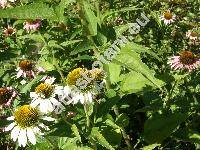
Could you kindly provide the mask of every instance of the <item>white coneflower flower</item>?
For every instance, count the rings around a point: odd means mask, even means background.
[[[30,92],[30,97],[33,99],[31,103],[31,106],[35,107],[39,106],[40,111],[44,113],[52,112],[55,108],[55,106],[59,105],[60,103],[56,98],[57,96],[62,94],[62,90],[61,86],[53,85],[53,83],[54,79],[52,78],[50,79],[46,79],[44,83],[39,84],[35,89],[35,92]]]
[[[17,69],[18,73],[17,74],[17,78],[23,77],[24,78],[28,77],[29,78],[35,78],[36,75],[40,73],[45,72],[45,70],[41,67],[36,68],[34,63],[32,61],[25,59],[23,60],[21,60],[19,64],[19,67]]]
[[[97,94],[97,90],[95,90],[95,83],[101,81],[99,80],[103,80],[103,76],[102,70],[89,70],[82,68],[77,68],[68,74],[67,79],[67,83],[68,85],[64,87],[64,92],[68,101],[66,102],[69,104],[75,104],[79,102],[83,104],[86,103],[92,103],[95,95]]]
[[[176,15],[172,14],[169,10],[167,11],[161,16],[161,20],[163,20],[166,25],[171,23],[174,22],[174,21],[176,17]]]
[[[190,72],[194,70],[199,67],[200,63],[200,58],[198,58],[190,51],[184,51],[178,56],[174,56],[170,58],[169,59],[168,63],[171,67],[172,68],[176,70],[186,69],[187,70]]]
[[[0,88],[0,107],[5,106],[10,106],[12,102],[15,98],[17,95],[16,91],[12,89],[14,88],[11,87],[3,87],[5,88]]]
[[[198,38],[198,33],[193,31],[188,30],[190,31],[186,32],[186,37],[192,40],[197,40]]]
[[[46,131],[49,128],[42,123],[41,124],[42,120],[51,121],[52,121],[56,120],[50,117],[44,116],[40,113],[38,109],[31,107],[33,106],[28,105],[24,105],[20,107],[14,112],[14,115],[6,119],[14,121],[9,126],[5,128],[5,131],[9,131],[12,130],[11,133],[11,139],[12,137],[13,141],[17,141],[18,139],[19,146],[21,146],[25,147],[28,141],[34,145],[36,144],[36,135],[42,135],[41,128],[44,128]]]

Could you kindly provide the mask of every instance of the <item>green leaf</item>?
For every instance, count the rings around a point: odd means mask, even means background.
[[[180,140],[186,141],[198,144],[200,144],[200,133],[196,131],[194,131],[190,129],[187,128],[189,127],[184,127],[186,128],[181,128],[176,131],[173,135],[174,137],[179,139]]]
[[[4,9],[0,9],[0,17],[3,18],[9,18],[26,19],[47,19],[56,18],[55,15],[54,10],[47,5],[48,4],[40,3],[32,3],[32,4],[21,6],[17,6],[13,8]]]
[[[45,44],[45,41],[43,37],[39,34],[26,34],[28,35],[20,36],[19,35],[19,39],[30,39],[37,42],[41,42],[41,43]]]
[[[114,129],[121,129],[121,127],[116,124],[114,123],[116,122],[111,121],[113,120],[107,119],[105,122],[106,125],[112,127]]]
[[[122,138],[121,130],[119,129],[113,129],[112,127],[108,126],[103,126],[105,127],[101,127],[101,133],[107,140],[110,144],[111,145],[115,148],[116,148],[120,145]]]
[[[97,127],[93,127],[95,128],[92,128],[91,135],[90,133],[91,138],[101,145],[102,146],[110,150],[114,150],[114,149],[108,142],[100,132],[98,128]]]
[[[124,114],[119,114],[121,115],[117,116],[116,121],[115,121],[117,125],[121,127],[125,127],[128,126],[129,122],[129,118],[126,114],[122,113]]]
[[[31,90],[32,86],[35,84],[36,84],[41,80],[43,76],[40,75],[38,76],[26,85],[21,91],[21,93],[26,93]]]
[[[48,43],[48,47],[53,48],[61,49],[64,50],[64,48],[58,44],[57,45],[57,41],[53,40],[50,40]]]
[[[107,73],[108,71],[108,76],[111,84],[115,84],[120,81],[120,78],[121,66],[117,64],[113,63],[109,63],[107,66],[107,71],[108,69]]]
[[[160,81],[154,77],[154,73],[155,74],[152,70],[149,69],[147,65],[143,63],[141,59],[139,54],[135,52],[134,47],[131,46],[129,42],[126,46],[122,47],[120,53],[113,61],[125,67],[131,71],[134,71],[140,73],[151,82],[156,86],[161,89],[161,87],[163,84],[164,83]]]
[[[58,144],[59,148],[59,149],[64,150],[93,150],[91,148],[86,146],[81,146],[80,148],[80,146],[76,144],[77,140],[77,138],[73,138],[63,137],[61,138],[60,139],[60,140]]]
[[[149,86],[153,87],[156,86],[144,76],[140,73],[133,71],[129,72],[128,74],[124,74],[119,77],[123,78],[120,80],[122,81],[120,85],[121,85],[120,88],[120,93],[125,94],[137,93],[142,91]],[[155,80],[157,80],[156,78]]]
[[[66,22],[64,21],[68,19],[66,18],[68,17],[64,16],[65,9],[68,5],[70,2],[71,1],[61,0],[59,4],[59,5],[54,8],[57,18],[54,19],[57,20],[60,22]]]
[[[77,126],[74,124],[71,126],[71,128],[74,134],[78,139],[82,144],[80,133],[79,135],[79,132]]]
[[[84,40],[69,40],[71,41],[66,41],[60,44],[62,46],[67,46],[72,45],[79,42],[82,42]]]
[[[130,46],[134,48],[134,52],[135,51],[138,53],[146,53],[150,55],[159,60],[161,60],[157,55],[157,54],[153,52],[153,51],[148,49],[148,48],[138,44],[132,42],[131,41]]]
[[[44,59],[46,58],[40,58],[42,59],[38,61],[38,66],[43,67],[46,71],[50,71],[55,70],[55,67],[54,67],[52,58],[48,57],[49,58]]]
[[[93,47],[90,42],[86,41],[82,41],[84,42],[79,43],[75,48],[70,54],[71,55],[75,55],[82,52],[93,48]]]
[[[81,3],[80,4],[83,15],[82,18],[83,16],[83,24],[86,26],[89,31],[90,35],[94,36],[97,35],[97,26],[98,20],[94,13],[91,9],[91,6],[87,1],[81,0]]]
[[[153,149],[157,147],[161,145],[159,144],[153,144],[146,146],[141,149],[144,150],[155,150]]]
[[[101,18],[102,18],[102,21],[106,19],[108,17],[116,13],[123,12],[131,11],[136,10],[138,10],[142,8],[137,8],[134,6],[132,7],[127,7],[117,10],[110,10],[103,14]]]
[[[161,143],[164,139],[168,137],[176,130],[180,123],[181,123],[187,119],[188,115],[188,114],[175,113],[173,114],[169,114],[155,115],[150,118],[145,122],[144,129],[144,135],[145,141],[146,141],[150,144],[157,143]]]
[[[109,89],[106,94],[107,98],[106,101],[99,104],[98,109],[97,117],[104,116],[105,114],[105,112],[109,112],[109,111],[114,105],[118,103],[120,99],[119,95],[117,95],[115,91],[113,89]]]

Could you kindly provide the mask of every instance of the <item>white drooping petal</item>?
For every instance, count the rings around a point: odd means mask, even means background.
[[[69,95],[71,92],[71,88],[69,86],[65,86],[63,91],[65,95]]]
[[[56,78],[52,77],[50,77],[46,79],[45,82],[45,83],[49,84],[53,84],[53,82],[54,82]]]
[[[30,105],[31,106],[35,108],[36,107],[40,104],[41,100],[39,99],[35,99],[37,100],[33,100]]]
[[[52,104],[50,100],[47,102],[48,111],[51,112],[54,110],[53,104]]]
[[[49,126],[47,126],[42,123],[38,125],[40,126],[40,127],[46,130],[51,130],[47,127]]]
[[[34,108],[40,104],[40,100],[39,99],[35,99],[37,100],[32,101],[30,105],[30,106],[34,107]]]
[[[84,104],[85,100],[85,98],[83,94],[81,92],[79,95],[79,99],[82,104]]]
[[[38,94],[37,94],[34,92],[30,92],[30,97],[35,99],[38,98]]]
[[[26,146],[27,140],[26,129],[21,129],[18,137],[19,146],[23,145],[21,146],[25,147]]]
[[[38,127],[34,127],[33,129],[34,133],[36,133],[40,135],[41,133],[40,129]]]
[[[47,105],[46,100],[44,100],[40,102],[40,106],[39,107],[41,112],[46,113],[48,112],[48,103]]]
[[[92,95],[89,91],[87,94],[88,98],[88,100],[91,104],[92,102]]]
[[[27,136],[29,141],[34,145],[36,144],[36,139],[35,135],[33,131],[33,129],[29,128],[27,130]]]
[[[16,124],[14,122],[12,123],[7,127],[6,126],[5,131],[10,131],[12,128],[13,130],[13,128]]]
[[[64,88],[62,87],[64,86],[56,86],[55,88],[55,92],[54,90],[55,94],[62,95],[63,95]]]
[[[20,69],[17,74],[17,78],[20,78],[23,74],[24,73],[23,70]]]
[[[55,119],[54,118],[45,116],[46,117],[41,118],[44,120],[51,121],[55,121]]]
[[[77,104],[79,100],[79,94],[77,93],[73,95],[72,94],[72,98],[73,104]]]
[[[13,2],[17,1],[15,0],[9,0],[7,1]]]
[[[8,117],[7,120],[14,120],[14,116],[10,116],[12,117]]]
[[[17,140],[20,130],[18,126],[15,126],[11,132],[11,137],[15,143],[16,139]]]

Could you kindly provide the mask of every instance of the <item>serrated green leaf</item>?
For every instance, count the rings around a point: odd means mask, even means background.
[[[74,134],[78,139],[82,144],[80,133],[79,135],[79,132],[77,126],[74,124],[71,126],[71,128]]]
[[[21,6],[17,6],[13,8],[4,9],[0,9],[0,17],[3,18],[9,18],[26,19],[49,19],[56,18],[56,16],[52,7],[51,9],[47,4],[41,3],[32,3],[32,4]]]
[[[126,46],[122,47],[120,53],[113,61],[125,67],[131,71],[134,71],[140,73],[151,82],[156,86],[161,89],[161,87],[163,84],[164,83],[154,77],[154,73],[155,74],[152,70],[149,69],[147,65],[143,63],[141,59],[139,54],[134,51],[134,47],[131,47],[130,43],[126,44]]]
[[[109,63],[107,66],[108,74],[109,79],[111,84],[115,84],[120,81],[120,78],[121,66],[117,64],[113,63]]]
[[[90,42],[84,41],[80,43],[75,47],[75,49],[69,54],[71,55],[75,55],[79,53],[93,48],[93,47]]]
[[[83,19],[83,23],[85,26],[89,31],[90,35],[93,36],[97,35],[97,26],[98,20],[94,13],[91,9],[91,7],[89,3],[87,1],[81,0],[81,3],[80,3],[82,10],[83,16],[82,16],[84,20]]]
[[[114,149],[108,142],[100,132],[98,128],[97,127],[93,127],[95,128],[92,128],[91,135],[90,133],[91,138],[101,145],[102,146],[110,150],[114,150]]]
[[[150,55],[159,60],[161,60],[157,55],[157,54],[150,50],[148,48],[138,44],[132,42],[131,41],[130,46],[132,46],[135,52],[136,51],[138,53],[146,53]]]

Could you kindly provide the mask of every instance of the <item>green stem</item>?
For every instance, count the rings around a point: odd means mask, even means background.
[[[60,75],[63,82],[64,83],[65,83],[65,79],[63,74],[59,66],[58,65],[57,61],[54,55],[54,53],[52,53],[53,57],[53,64],[56,69]]]
[[[125,131],[124,127],[121,127],[121,129],[122,135],[128,148],[128,150],[132,150],[132,146],[131,146],[129,138]],[[115,105],[114,107],[113,105],[114,111],[116,116],[119,116],[119,113],[117,105]]]
[[[169,103],[170,103],[173,92],[175,87],[177,83],[177,80],[175,80],[175,81],[172,88],[169,93],[168,99],[166,103],[166,107],[168,108],[169,107]]]
[[[86,124],[88,130],[90,126],[90,119],[88,113],[88,108],[86,102],[84,105],[84,109],[86,116]]]

